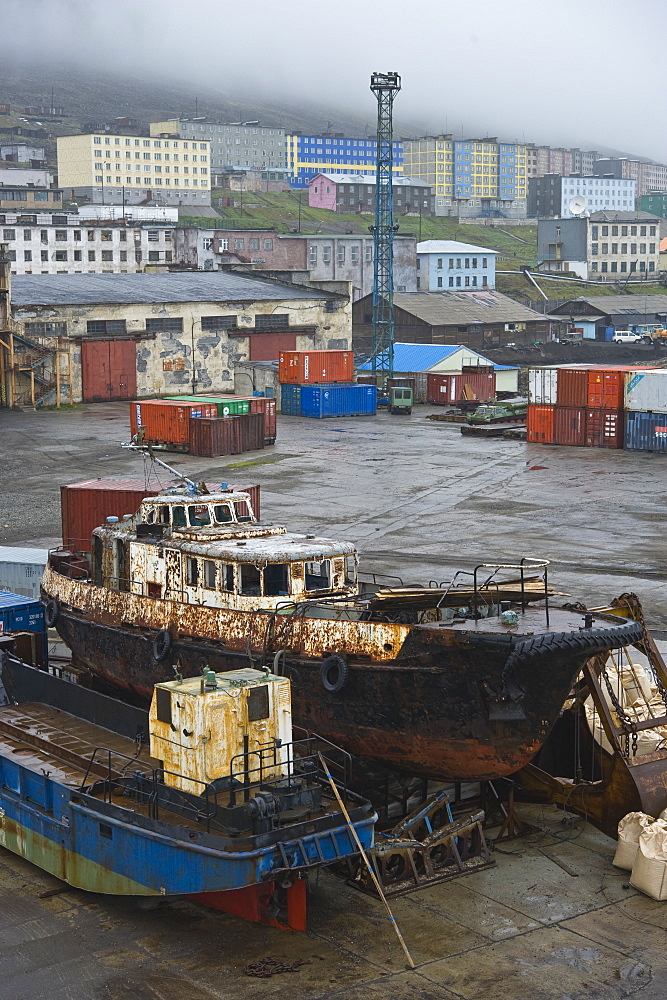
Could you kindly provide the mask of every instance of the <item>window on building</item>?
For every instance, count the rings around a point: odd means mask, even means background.
[[[345,246],[340,246],[340,244],[337,248],[337,262],[340,264],[345,263],[346,255],[346,251]]]
[[[599,226],[595,225],[591,227],[591,239],[593,240],[597,240],[598,238],[598,234]]]
[[[443,286],[443,281],[442,277],[438,277],[437,280],[437,286],[438,288],[442,288]]]
[[[611,248],[611,253],[614,255],[618,254],[618,244],[614,243],[612,243]]]
[[[623,261],[620,264],[620,271],[622,272],[626,272],[627,270],[627,262]]]
[[[635,243],[631,243],[630,247],[630,251],[633,256],[637,253],[637,244]]]
[[[648,265],[648,270],[652,272],[655,271],[655,264],[652,260]]]
[[[244,249],[245,243],[244,239],[242,238],[236,238],[234,241],[234,249],[239,250],[240,250]]]
[[[448,280],[448,283],[449,287],[453,287],[454,285],[454,278],[450,276]]]
[[[260,242],[258,238],[251,238],[249,242],[249,249],[257,251],[260,247]]]
[[[102,251],[102,261],[106,261],[108,262],[113,260],[113,253],[112,251],[108,251],[104,250],[106,251]]]
[[[482,286],[485,287],[488,285],[488,281],[487,276],[482,276]]]
[[[55,253],[55,261],[67,261],[68,257],[67,256],[67,251],[63,250],[56,250]]]
[[[607,272],[608,268],[608,265],[606,261],[603,261],[601,265],[601,271],[603,272]]]
[[[41,261],[44,262],[48,262],[48,251],[41,251]]]
[[[9,241],[15,240],[15,229],[3,229],[3,239]]]
[[[82,251],[80,250],[74,250],[74,261],[81,261],[82,259]]]
[[[616,261],[612,261],[610,265],[610,271],[612,272],[616,272],[617,270],[617,263]]]
[[[126,333],[126,320],[97,320],[87,322],[87,333],[99,335],[117,335]]]
[[[183,333],[183,321],[181,318],[165,317],[160,317],[158,318],[146,318],[146,332],[150,332],[161,333],[165,332],[172,333]]]
[[[101,240],[107,242],[112,240],[112,230],[101,230]]]
[[[255,328],[267,330],[284,330],[289,328],[289,314],[255,314]]]
[[[264,249],[267,250],[272,250],[273,248],[273,240],[272,238],[268,238],[264,240]]]
[[[640,253],[642,254],[646,254],[646,243],[640,243]]]
[[[88,260],[92,262],[93,261],[95,261],[95,251],[88,251]]]
[[[24,261],[28,262],[32,261],[32,251],[30,250],[25,250],[24,253]]]
[[[220,315],[218,316],[203,316],[201,319],[201,327],[202,331],[219,331],[233,329],[237,327],[237,315]]]
[[[331,247],[326,245],[323,249],[323,264],[327,264],[331,263]]]
[[[598,243],[592,243],[591,246],[591,254],[594,255],[598,255]]]
[[[317,265],[318,255],[318,249],[316,245],[310,245],[309,250],[309,265],[313,266]]]
[[[67,330],[67,324],[63,322],[25,322],[25,332],[28,337],[46,336],[50,337],[59,336],[66,336]]]

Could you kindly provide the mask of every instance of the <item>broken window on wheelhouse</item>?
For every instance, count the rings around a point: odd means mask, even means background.
[[[219,504],[214,506],[214,515],[217,524],[226,524],[233,521],[233,515],[229,504]]]
[[[261,574],[261,570],[255,566],[248,564],[242,564],[239,566],[240,574],[240,593],[247,596],[260,596]]]
[[[356,559],[354,554],[348,554],[345,558],[345,586],[350,587],[355,586],[357,573],[356,568]]]
[[[191,527],[208,526],[211,522],[208,505],[206,504],[200,504],[196,505],[189,505],[188,508],[189,523]]]
[[[235,504],[237,520],[240,522],[247,522],[252,520],[252,519],[247,501],[236,501]]]
[[[215,590],[216,588],[216,563],[212,560],[203,560],[203,585],[206,589]]]
[[[305,587],[307,591],[313,591],[330,589],[331,564],[329,559],[309,561],[305,563]]]
[[[188,586],[197,586],[199,579],[199,572],[198,559],[191,557],[186,557],[186,581]]]

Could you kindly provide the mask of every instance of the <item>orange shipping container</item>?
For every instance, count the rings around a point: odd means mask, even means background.
[[[338,382],[349,383],[354,380],[354,355],[352,351],[332,350],[289,351],[284,350],[279,353],[279,382],[290,384],[334,383]]]
[[[240,396],[228,397],[230,398],[250,401],[250,413],[263,413],[265,418],[264,425],[264,444],[271,444],[275,443],[277,431],[277,412],[276,399],[272,397]]]
[[[145,429],[145,441],[153,443],[178,446],[182,450],[187,450],[189,444],[190,424],[190,417],[218,417],[218,412],[216,403],[194,402],[182,402],[162,400],[143,400],[130,403],[130,427],[132,435],[136,434],[142,425]]]
[[[551,405],[534,404],[528,406],[527,417],[527,441],[549,444],[554,442],[554,413],[555,407]]]
[[[556,400],[558,406],[579,407],[586,406],[588,390],[588,370],[584,368],[570,368],[564,367],[558,369],[557,378],[557,391]]]

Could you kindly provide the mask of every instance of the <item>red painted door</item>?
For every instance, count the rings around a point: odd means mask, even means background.
[[[82,392],[84,401],[88,402],[133,399],[136,395],[136,349],[134,340],[90,341],[82,343],[81,363],[82,367]]]
[[[250,334],[250,361],[265,361],[278,360],[280,352],[284,350],[296,351],[296,334],[282,333]]]

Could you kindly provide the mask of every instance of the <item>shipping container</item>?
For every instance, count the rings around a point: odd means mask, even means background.
[[[356,382],[359,384],[364,384],[377,385],[377,375],[364,372],[359,372],[356,377]]]
[[[427,401],[432,404],[443,405],[455,405],[460,401],[475,399],[481,402],[485,402],[495,398],[495,372],[481,373],[427,373]]]
[[[377,390],[375,386],[352,383],[351,384],[314,386],[285,387],[299,390],[299,394],[294,393],[289,404],[294,409],[281,412],[294,412],[301,416],[317,418],[341,416],[354,416],[375,414],[377,409]]]
[[[236,416],[250,412],[250,404],[247,397],[243,397],[198,395],[180,396],[163,397],[167,400],[172,401],[202,403],[209,403],[217,406],[217,416],[222,417]]]
[[[413,397],[414,400],[415,386],[415,378],[408,376],[399,376],[386,379],[386,384],[387,390],[392,387],[406,387],[412,389]]]
[[[188,450],[190,430],[189,426],[191,417],[214,417],[218,415],[217,404],[213,402],[194,402],[184,403],[173,400],[144,400],[130,403],[130,426],[132,435],[136,434],[141,426],[145,428],[144,439],[147,443],[159,444],[177,450]]]
[[[354,353],[350,350],[310,350],[300,351],[282,350],[279,354],[279,382],[289,384],[338,383],[350,383],[354,377]]]
[[[415,381],[414,402],[417,403],[426,403],[428,400],[428,374],[425,372],[421,372],[417,373],[411,374]]]
[[[555,407],[551,405],[529,404],[527,412],[527,429],[526,438],[528,442],[537,442],[545,444],[549,444],[554,443],[554,415]]]
[[[146,486],[145,481],[129,479],[94,479],[61,486],[61,511],[63,547],[73,552],[87,553],[91,551],[91,536],[94,528],[105,524],[108,516],[122,518],[124,514],[136,514],[144,498],[157,495],[167,483]],[[259,516],[260,502],[260,486],[233,486],[234,488],[250,492],[256,516]],[[208,483],[210,492],[220,488],[220,483]],[[227,420],[241,418],[223,418]]]
[[[285,415],[301,415],[301,386],[288,384],[281,384],[281,413]]]
[[[189,450],[191,454],[200,457],[216,457],[227,455],[240,454],[242,450],[240,417],[217,417],[211,418],[197,417],[190,420],[190,431]]]
[[[588,396],[588,369],[582,368],[560,367],[557,372],[557,387],[556,402],[559,407],[586,407]]]
[[[667,453],[667,415],[663,413],[632,411],[625,411],[625,428],[624,447],[628,450],[634,450],[663,453]]]
[[[0,591],[0,634],[15,633],[36,633],[36,640],[34,645],[35,655],[29,659],[36,665],[45,663],[47,658],[47,629],[44,614],[44,605],[38,600],[6,591]]]
[[[667,414],[667,369],[665,370],[643,371],[637,370],[626,375],[625,394],[625,406],[626,410]]]
[[[240,426],[241,442],[241,448],[242,452],[259,450],[264,448],[264,413],[249,413],[238,417]]]
[[[556,406],[554,410],[554,443],[562,445],[577,446],[583,446],[585,442],[585,423],[586,411],[585,407],[567,407]]]
[[[584,442],[586,447],[622,448],[624,432],[624,411],[620,409],[604,409],[600,407],[588,407],[586,411],[585,428],[585,437]]]
[[[588,380],[587,403],[588,407],[597,407],[607,410],[618,410],[623,408],[624,400],[625,374],[621,371],[612,369],[594,369],[588,371]]]
[[[551,368],[533,368],[529,369],[529,402],[535,404],[552,405],[556,405],[557,377],[557,369],[553,367]]]
[[[135,514],[145,496],[155,495],[159,491],[159,487],[147,488],[144,481],[128,479],[93,479],[60,487],[61,497],[62,538],[65,549],[77,552],[91,552],[91,537],[93,529],[105,523],[107,516],[122,518],[124,514]]]
[[[275,443],[277,432],[277,402],[274,397],[258,396],[247,397],[239,396],[240,400],[247,399],[249,403],[251,413],[263,413],[264,417],[264,445],[271,445]]]
[[[42,549],[4,546],[0,546],[0,590],[8,591],[26,597],[39,600],[40,596],[40,583],[48,556],[48,549]]]

